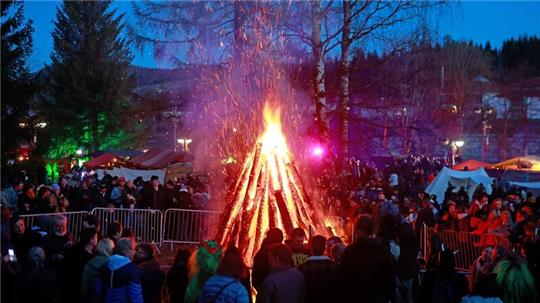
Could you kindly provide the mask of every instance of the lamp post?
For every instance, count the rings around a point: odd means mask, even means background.
[[[455,160],[458,149],[462,147],[464,145],[464,141],[462,140],[455,140],[457,141],[453,141],[450,143],[451,147],[451,158],[452,166],[456,165]]]
[[[474,108],[474,113],[479,115],[481,116],[482,124],[482,150],[481,155],[482,161],[486,161],[485,160],[488,154],[489,144],[489,131],[492,127],[492,126],[489,121],[490,116],[494,111],[493,107],[489,106],[485,106],[487,107],[478,107]]]

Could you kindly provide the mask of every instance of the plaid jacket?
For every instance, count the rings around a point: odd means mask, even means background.
[[[319,302],[335,302],[339,298],[338,293],[339,267],[336,263],[332,262],[327,256],[312,256],[298,268],[304,274],[306,291],[306,303]]]

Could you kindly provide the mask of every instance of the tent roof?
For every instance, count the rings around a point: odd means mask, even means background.
[[[139,167],[148,168],[153,168],[158,169],[163,168],[170,164],[178,162],[184,158],[184,153],[174,151],[170,150],[150,149],[144,154],[129,161],[132,164]]]
[[[117,156],[111,153],[104,153],[99,156],[91,160],[84,163],[84,166],[89,168],[93,168],[104,165],[112,161],[112,160]]]
[[[456,191],[461,186],[465,186],[467,190],[470,199],[479,184],[483,184],[487,194],[491,194],[492,190],[492,179],[487,174],[483,167],[473,171],[459,171],[450,169],[444,166],[437,176],[433,181],[426,189],[426,193],[437,195],[437,202],[442,203],[444,198],[444,194],[448,187],[448,182],[456,186]]]
[[[540,157],[536,156],[520,156],[522,157],[517,157],[509,159],[505,161],[500,162],[494,165],[495,168],[510,169],[515,169],[519,170],[522,169],[536,171],[540,171]],[[530,168],[529,166],[530,163]]]
[[[457,170],[462,170],[466,167],[470,170],[475,170],[481,167],[489,169],[494,167],[493,166],[493,165],[489,163],[472,159],[470,159],[465,161],[458,164],[454,165],[452,169]]]

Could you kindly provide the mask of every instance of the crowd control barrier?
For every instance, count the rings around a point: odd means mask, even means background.
[[[501,245],[509,249],[511,248],[510,242],[506,238],[487,234],[480,235],[475,233],[450,230],[444,230],[437,232],[433,229],[424,225],[422,228],[422,234],[420,244],[420,250],[425,260],[429,261],[430,257],[434,250],[440,248],[441,245],[454,251],[455,257],[456,269],[462,271],[470,271],[472,265],[481,254],[486,245]]]
[[[160,210],[146,209],[130,209],[108,208],[94,208],[91,213],[99,218],[101,231],[106,232],[109,224],[114,222],[118,222],[122,223],[124,229],[128,228],[132,230],[136,237],[137,242],[150,243],[161,245],[163,238],[163,214]]]
[[[216,211],[197,210],[179,209],[169,209],[165,211],[164,232],[163,243],[170,243],[172,249],[173,243],[188,244],[195,244],[209,237],[213,237],[215,232],[214,228],[216,225],[222,212]]]
[[[80,211],[76,212],[56,213],[31,214],[19,216],[24,220],[27,230],[34,226],[38,226],[47,232],[51,231],[54,216],[62,215],[67,218],[67,231],[74,235],[77,240],[78,238],[78,234],[82,227],[83,218],[90,213],[86,211]]]

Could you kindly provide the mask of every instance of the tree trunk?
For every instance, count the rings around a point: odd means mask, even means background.
[[[327,144],[329,140],[328,135],[328,125],[326,93],[325,82],[325,63],[324,52],[321,37],[321,26],[322,20],[320,2],[318,1],[312,1],[312,30],[311,34],[313,57],[313,70],[312,77],[314,92],[314,98],[316,113],[316,123],[318,131],[319,140],[324,144]]]
[[[348,156],[348,129],[349,123],[348,119],[349,105],[349,90],[350,68],[350,62],[349,57],[351,41],[350,35],[351,19],[351,1],[343,1],[343,24],[341,48],[341,61],[339,82],[340,86],[340,95],[338,111],[339,111],[338,145],[338,162],[339,170],[343,170],[345,167],[346,160]]]
[[[91,114],[91,125],[92,145],[92,153],[93,153],[99,150],[99,140],[98,127],[99,121],[97,112],[92,111]]]

